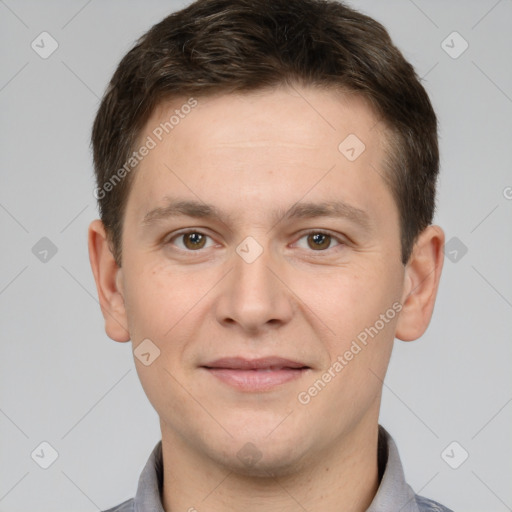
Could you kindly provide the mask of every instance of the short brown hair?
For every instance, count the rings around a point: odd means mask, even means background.
[[[198,0],[187,7],[168,16],[143,35],[120,62],[101,102],[92,131],[93,155],[97,185],[99,210],[116,263],[121,267],[121,254],[123,219],[133,173],[123,173],[123,179],[111,186],[106,186],[131,155],[138,136],[159,102],[188,95],[203,96],[222,93],[247,92],[286,84],[334,88],[355,92],[367,99],[386,127],[387,151],[384,174],[400,213],[401,250],[402,264],[406,265],[418,234],[431,223],[435,209],[435,194],[439,163],[436,116],[428,96],[412,66],[393,44],[386,30],[380,23],[335,0]]]

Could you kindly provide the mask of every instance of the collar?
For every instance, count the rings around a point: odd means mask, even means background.
[[[391,435],[379,424],[378,447],[378,460],[380,483],[376,494],[374,498],[366,512],[385,512],[389,511],[400,512],[420,512],[416,500],[416,496],[413,490],[406,482],[397,447]],[[160,496],[163,479],[162,441],[160,440],[153,450],[140,476],[136,495],[134,499],[134,512],[164,512]]]

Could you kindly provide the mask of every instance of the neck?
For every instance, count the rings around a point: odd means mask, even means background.
[[[300,470],[289,474],[267,478],[241,475],[225,467],[221,467],[210,459],[202,456],[162,429],[162,442],[164,475],[162,494],[162,503],[166,512],[186,511],[191,512],[230,512],[234,510],[243,510],[249,512],[295,512],[302,509],[311,512],[365,512],[376,494],[379,484],[377,456],[378,436],[378,424],[360,425],[329,449],[328,453],[316,453],[309,463],[300,465]]]

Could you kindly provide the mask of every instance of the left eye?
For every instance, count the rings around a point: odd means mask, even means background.
[[[314,251],[319,252],[329,249],[333,240],[338,242],[338,246],[344,244],[340,239],[328,233],[321,231],[311,231],[304,234],[299,240],[306,238],[308,247]],[[179,240],[183,242],[183,246],[178,248],[188,251],[196,251],[204,248],[206,244],[206,240],[209,236],[199,231],[191,231],[177,234],[166,242],[170,244],[174,240]]]
[[[338,246],[342,244],[341,240],[328,233],[320,231],[311,231],[302,236],[299,240],[302,240],[303,238],[307,238],[307,243],[309,248],[315,251],[322,251],[330,248],[331,242],[334,240],[338,242]]]

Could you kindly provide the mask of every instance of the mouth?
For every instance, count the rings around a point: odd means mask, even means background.
[[[249,392],[267,391],[291,381],[298,379],[311,369],[309,366],[301,362],[277,357],[269,357],[251,360],[238,357],[219,359],[202,366],[200,366],[217,379],[226,384],[239,390]]]

